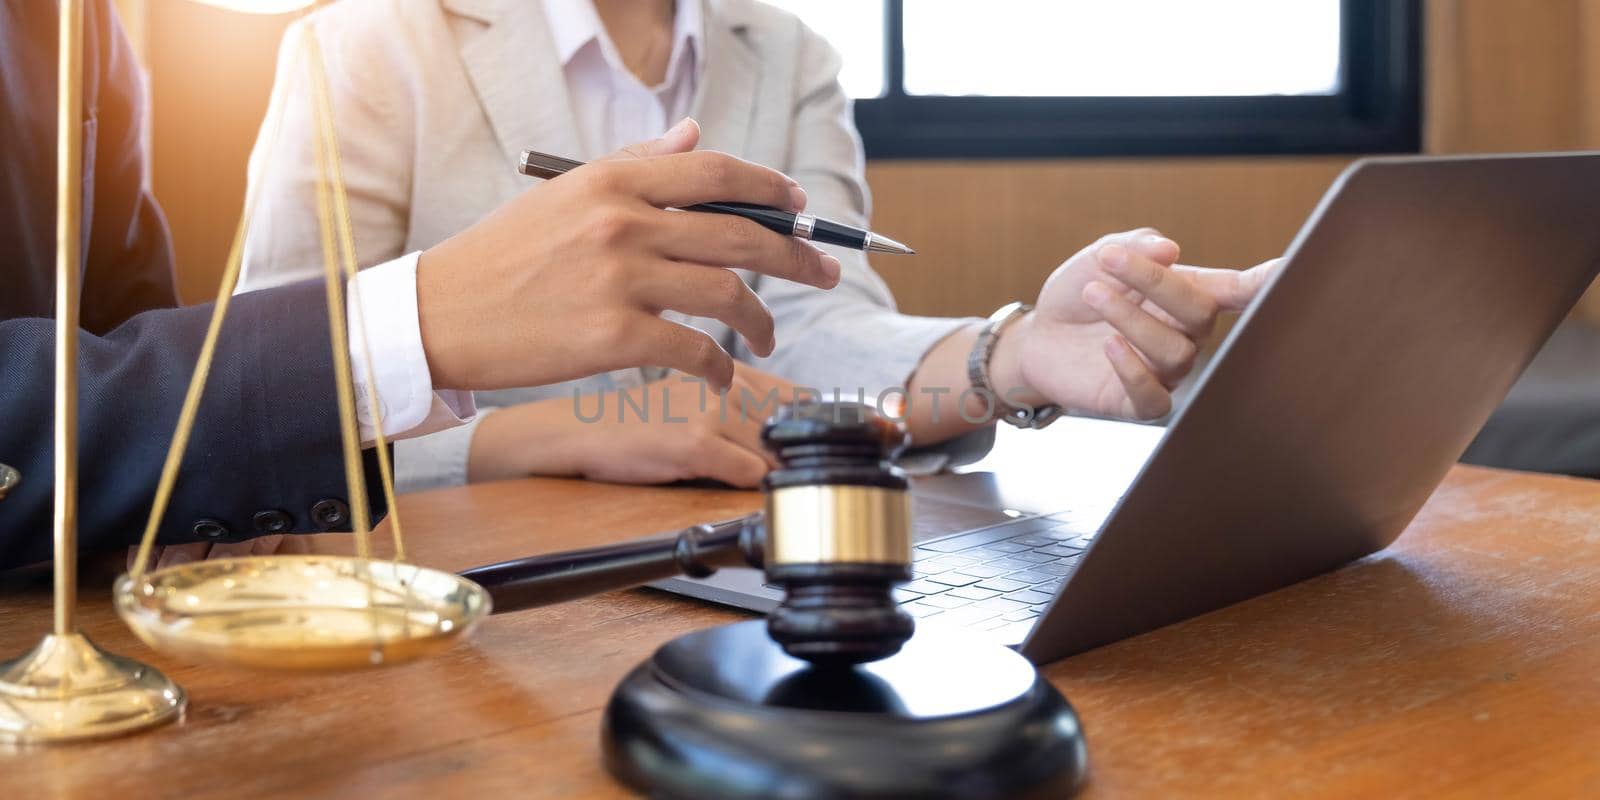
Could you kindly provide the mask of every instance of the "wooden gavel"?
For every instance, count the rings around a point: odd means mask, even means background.
[[[768,617],[768,634],[791,655],[819,665],[847,665],[878,660],[895,654],[914,631],[914,621],[894,602],[893,586],[910,579],[910,510],[906,479],[890,462],[907,441],[903,428],[876,415],[868,406],[855,403],[817,403],[784,407],[762,430],[762,439],[781,465],[764,480],[766,511],[722,522],[692,526],[676,533],[614,545],[510,561],[466,570],[461,574],[489,590],[496,614],[556,603],[681,575],[704,577],[725,566],[749,566],[765,570],[769,582],[782,588],[786,598]]]

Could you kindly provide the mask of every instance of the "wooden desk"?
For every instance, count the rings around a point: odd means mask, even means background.
[[[1092,775],[1086,796],[1600,796],[1600,483],[1458,467],[1394,548],[1342,570],[1237,606],[1051,665],[1045,670],[1077,706],[1089,731]],[[249,674],[178,664],[137,644],[111,613],[102,575],[82,594],[84,628],[101,645],[153,662],[190,691],[191,707],[183,723],[120,740],[51,749],[0,751],[0,798],[467,797],[622,796],[598,763],[598,717],[613,685],[660,642],[740,615],[642,589],[488,620],[470,642],[433,661],[366,673],[309,677]],[[635,489],[559,481],[522,481],[410,496],[401,503],[418,562],[452,570],[537,551],[563,549],[740,513],[758,506],[757,495],[703,490]],[[1112,466],[1099,471],[1064,467],[1053,474],[1123,481],[1150,431],[1092,424],[1058,426],[1036,438],[1007,437],[993,463],[1023,462],[1047,443],[1059,458]],[[0,584],[0,653],[19,654],[48,626],[48,598],[42,587],[18,588],[14,577]],[[1005,489],[1017,481],[1004,477],[983,485]]]

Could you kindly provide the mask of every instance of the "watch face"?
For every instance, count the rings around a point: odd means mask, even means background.
[[[1015,301],[997,310],[988,318],[991,323],[1001,323],[1011,318],[1011,317],[1025,313],[1033,308],[1033,306],[1019,301]]]
[[[1035,430],[1044,428],[1061,416],[1061,407],[1056,405],[1045,405],[1035,408],[1019,408],[1010,410],[1001,417],[1008,423],[1016,427]]]
[[[1033,422],[1033,428],[1037,429],[1041,429],[1051,424],[1062,416],[1062,410],[1060,406],[1054,405],[1047,405],[1034,409]]]

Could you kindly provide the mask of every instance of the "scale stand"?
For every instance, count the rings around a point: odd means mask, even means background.
[[[180,715],[187,701],[184,692],[153,667],[103,652],[79,632],[75,623],[77,539],[77,348],[82,196],[82,0],[62,0],[59,30],[58,189],[56,253],[55,473],[54,564],[54,631],[28,654],[0,665],[0,741],[28,744],[68,741],[117,735],[169,722]],[[7,490],[18,481],[15,471],[6,468],[0,482]]]
[[[0,665],[0,741],[27,743],[49,743],[115,736],[175,720],[185,707],[186,694],[160,672],[136,661],[104,652],[79,632],[48,634],[30,653]]]

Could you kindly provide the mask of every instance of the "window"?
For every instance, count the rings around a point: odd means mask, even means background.
[[[857,101],[857,122],[872,157],[1016,157],[1082,155],[1381,152],[1415,151],[1420,147],[1419,0],[868,0],[767,0],[800,16],[844,54],[841,83]]]

